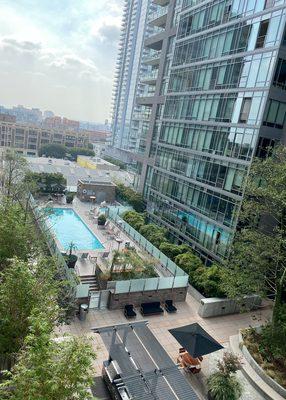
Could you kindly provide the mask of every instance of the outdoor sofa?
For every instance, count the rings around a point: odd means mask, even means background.
[[[152,302],[148,303],[142,303],[140,309],[141,314],[144,316],[148,315],[152,315],[164,313],[164,310],[161,308],[160,303],[161,302]]]
[[[166,300],[164,305],[167,312],[169,313],[173,313],[177,311],[177,308],[174,306],[173,301],[174,300]]]

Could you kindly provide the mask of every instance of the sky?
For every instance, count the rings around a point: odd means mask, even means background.
[[[21,104],[25,106],[39,108],[43,110],[52,110],[57,115],[61,115],[72,119],[101,122],[110,117],[111,103],[111,95],[120,29],[123,0],[0,0],[0,105],[11,106]]]

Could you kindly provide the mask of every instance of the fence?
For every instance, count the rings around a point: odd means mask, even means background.
[[[67,277],[74,287],[75,289],[78,284],[76,276],[73,270],[68,268],[68,267],[63,256],[59,250],[55,239],[50,231],[50,228],[46,222],[45,214],[43,212],[38,206],[32,195],[30,195],[29,200],[29,205],[32,212],[35,218],[36,223],[44,236],[48,247],[51,253],[55,258],[59,266],[63,267],[66,273]]]
[[[114,293],[126,293],[150,291],[155,291],[165,289],[171,289],[187,287],[188,285],[188,275],[164,254],[153,245],[144,237],[126,222],[120,218],[118,211],[115,211],[109,208],[108,213],[109,218],[122,229],[123,229],[125,233],[143,248],[151,255],[155,258],[160,261],[160,263],[171,276],[166,277],[162,277],[139,279],[134,279],[123,281],[109,282],[107,288],[114,289]]]

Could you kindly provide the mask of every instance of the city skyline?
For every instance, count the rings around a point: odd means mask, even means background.
[[[33,0],[26,1],[18,0],[12,3],[6,0],[1,0],[0,31],[0,79],[1,89],[0,103],[8,107],[18,104],[31,108],[52,109],[57,114],[64,115],[68,118],[94,122],[102,122],[109,117],[110,111],[111,93],[122,12],[122,0],[111,0],[107,9],[103,0],[92,1],[84,0],[79,3],[75,1],[45,1],[37,2]]]

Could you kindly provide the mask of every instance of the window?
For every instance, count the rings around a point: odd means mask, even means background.
[[[269,20],[265,20],[260,23],[260,26],[256,43],[256,46],[255,49],[264,47],[265,40],[267,33],[269,24]]]
[[[272,7],[274,4],[274,0],[265,0],[264,9],[266,9]]]
[[[286,88],[286,60],[280,59],[279,59],[277,67],[275,73],[273,84],[285,90]]]
[[[247,123],[248,118],[250,110],[251,104],[251,98],[244,98],[242,103],[239,120],[240,123]]]
[[[264,125],[277,128],[279,129],[283,129],[284,124],[285,120],[286,107],[286,103],[281,102],[274,100],[270,100],[268,104],[268,108],[266,113],[266,117],[263,123]]]

